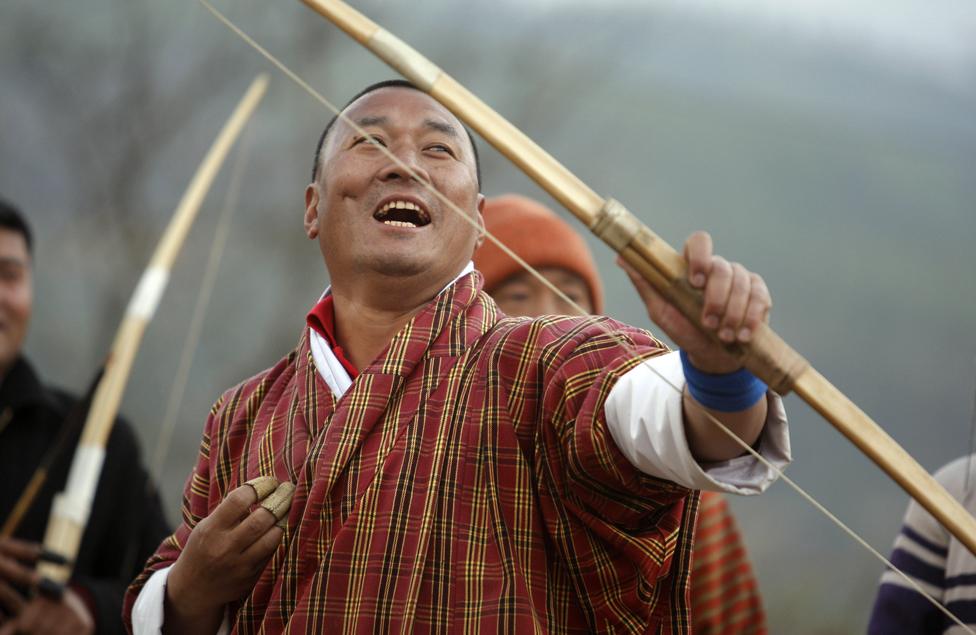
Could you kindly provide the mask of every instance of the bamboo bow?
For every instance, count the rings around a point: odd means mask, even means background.
[[[694,323],[701,312],[702,295],[687,282],[684,258],[614,199],[603,199],[527,136],[421,54],[380,26],[340,0],[302,0],[305,4],[328,19],[454,113],[527,174],[644,276],[655,288],[671,300]],[[781,395],[794,391],[853,443],[976,555],[976,520],[902,448],[884,430],[817,371],[770,328],[764,324],[748,344],[723,345],[750,370]]]
[[[37,569],[44,579],[62,585],[68,581],[90,511],[105,454],[105,446],[115,420],[132,365],[147,324],[152,318],[165,288],[173,265],[210,187],[226,157],[266,91],[269,79],[265,73],[255,79],[220,132],[191,181],[134,292],[113,343],[103,376],[99,383],[70,469],[65,491],[55,497],[44,540],[44,548],[65,558],[66,564],[43,562]]]

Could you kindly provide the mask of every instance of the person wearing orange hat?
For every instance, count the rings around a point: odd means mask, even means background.
[[[717,492],[702,492],[696,526],[689,586],[693,632],[698,634],[766,633],[765,616],[756,578],[727,501]],[[486,231],[508,247],[577,305],[588,313],[599,314],[604,310],[603,288],[592,253],[583,238],[568,224],[548,208],[533,200],[519,195],[508,194],[487,199],[483,213]],[[575,314],[579,311],[524,268],[491,240],[486,240],[474,255],[474,266],[484,277],[484,289],[505,313],[512,316],[538,317],[542,315]]]
[[[591,315],[603,313],[603,288],[595,263],[583,238],[546,207],[525,197],[510,194],[487,199],[484,214],[487,232],[500,240]],[[484,278],[484,289],[507,314],[515,316],[533,316],[577,313],[573,308],[491,241],[487,239],[475,253],[474,264]]]

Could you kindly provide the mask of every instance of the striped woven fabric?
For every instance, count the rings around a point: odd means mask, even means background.
[[[937,600],[969,629],[976,628],[976,557],[913,499],[909,504],[900,533],[896,538],[890,558],[891,563],[918,584],[928,595]],[[883,573],[867,629],[868,635],[961,635],[969,631],[953,622],[892,569]],[[976,490],[973,486],[973,469],[976,456],[963,456],[944,466],[934,474],[934,478],[971,513],[976,512]]]
[[[388,350],[358,376],[349,391],[336,402],[315,370],[305,335],[295,350],[275,366],[225,393],[208,417],[198,462],[185,489],[182,525],[160,547],[127,593],[125,619],[150,572],[174,563],[192,528],[239,484],[262,473],[293,481],[297,488],[283,542],[250,594],[234,607],[236,633],[468,633],[685,633],[691,630],[686,588],[698,494],[639,472],[616,450],[603,417],[603,402],[617,378],[642,358],[659,354],[665,347],[646,332],[602,318],[502,319],[474,272],[446,290],[395,336]]]
[[[756,579],[728,503],[722,495],[714,492],[702,492],[693,549],[690,593],[694,633],[702,635],[741,635],[766,633],[765,615]]]

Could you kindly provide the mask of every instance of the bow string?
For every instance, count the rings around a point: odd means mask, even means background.
[[[702,295],[688,283],[684,258],[614,199],[602,199],[537,144],[407,44],[339,0],[301,0],[327,18],[454,113],[526,173],[620,255],[696,324],[701,311]],[[976,520],[890,436],[765,324],[749,343],[728,345],[711,336],[780,395],[793,391],[832,424],[937,519],[961,542],[976,554]],[[417,174],[412,169],[343,113],[340,109],[217,10],[208,0],[198,0],[220,21],[350,127],[356,130],[439,200],[482,232],[476,221]],[[706,411],[705,415],[744,449],[773,471],[819,511],[937,607],[946,616],[969,633],[974,632],[847,525]],[[484,231],[484,235],[582,315],[587,313],[497,238]],[[682,390],[658,373],[676,392]]]

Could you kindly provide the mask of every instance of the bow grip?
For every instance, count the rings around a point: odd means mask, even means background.
[[[590,229],[616,251],[695,325],[700,325],[704,301],[702,291],[691,286],[687,278],[687,265],[684,258],[616,200],[610,198],[590,223]],[[791,347],[764,322],[756,329],[750,342],[729,344],[718,339],[717,333],[701,329],[711,340],[721,345],[747,368],[781,396],[791,391],[797,379],[809,366],[809,362]]]

